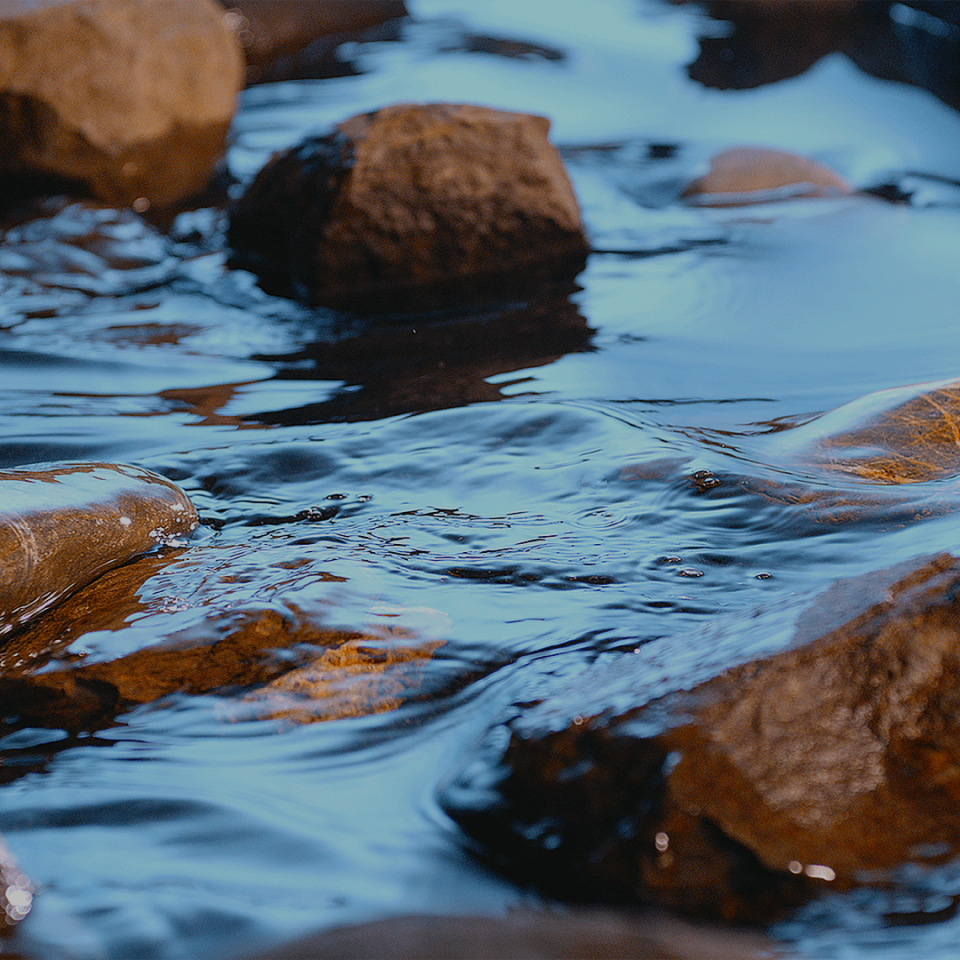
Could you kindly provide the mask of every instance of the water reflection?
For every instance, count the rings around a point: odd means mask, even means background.
[[[323,401],[294,408],[248,415],[246,419],[259,423],[293,425],[326,422],[372,419],[501,399],[503,387],[523,383],[525,377],[506,378],[502,375],[548,365],[566,354],[589,350],[593,330],[562,289],[521,306],[490,307],[464,315],[413,315],[393,319],[360,321],[348,334],[308,345],[292,354],[259,356],[279,368],[278,379],[341,381],[344,386]]]

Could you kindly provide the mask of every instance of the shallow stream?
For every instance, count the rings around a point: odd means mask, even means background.
[[[819,470],[795,438],[817,438],[817,416],[880,390],[960,377],[960,115],[925,90],[869,75],[842,52],[828,52],[802,74],[754,89],[712,90],[687,76],[701,38],[724,33],[695,6],[624,0],[412,0],[411,19],[340,50],[353,75],[253,86],[244,93],[227,162],[242,185],[271,154],[354,113],[402,100],[467,101],[546,114],[569,167],[594,250],[575,290],[550,290],[534,301],[430,316],[357,319],[271,297],[225,261],[222,208],[189,209],[170,224],[64,199],[48,200],[0,238],[0,468],[71,458],[138,463],[180,483],[204,520],[199,535],[147,584],[122,629],[86,631],[57,656],[108,661],[200,624],[214,610],[297,606],[335,628],[432,642],[419,696],[378,714],[305,724],[262,712],[238,695],[170,696],[127,713],[92,737],[35,729],[8,730],[0,743],[0,831],[41,890],[24,954],[49,958],[227,958],[321,928],[403,913],[495,914],[540,898],[471,860],[434,798],[438,782],[510,703],[530,700],[589,665],[644,647],[666,676],[679,681],[702,660],[736,662],[752,650],[705,643],[715,620],[808,597],[836,580],[937,550],[960,550],[957,478],[890,488]],[[954,958],[960,950],[960,873],[943,869],[919,877],[909,904],[875,892],[829,897],[772,930],[789,957]],[[898,203],[870,194],[710,210],[683,205],[678,193],[716,151],[743,143],[796,151],[829,164],[862,190],[897,185]],[[789,485],[834,497],[808,502],[768,494]],[[932,25],[901,11],[902,30],[924,31]]]

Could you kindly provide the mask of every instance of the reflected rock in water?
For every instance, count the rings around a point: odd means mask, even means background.
[[[550,122],[543,117],[470,105],[442,104],[400,104],[350,118],[326,136],[313,137],[272,159],[231,209],[228,236],[235,264],[257,274],[267,289],[311,303],[339,306],[410,303],[423,310],[422,290],[446,291],[450,303],[462,304],[470,290],[462,281],[483,282],[497,290],[505,274],[523,282],[541,277],[573,277],[583,266],[588,249],[576,197],[560,156],[547,137]]]
[[[706,206],[734,206],[802,196],[835,196],[852,192],[852,188],[841,176],[808,158],[780,150],[752,147],[735,147],[712,156],[708,172],[690,183],[683,191],[683,197],[691,204]]]
[[[190,499],[168,480],[144,469],[105,463],[62,463],[0,472],[0,637],[12,631],[104,572],[193,531],[199,521]],[[0,652],[0,666],[7,658]]]
[[[960,851],[960,731],[956,678],[960,665],[960,560],[943,554],[905,573],[903,567],[854,579],[819,598],[798,623],[792,649],[727,670],[688,689],[660,695],[645,658],[628,655],[615,664],[587,671],[572,686],[533,706],[518,707],[516,716],[491,732],[480,753],[443,789],[442,804],[493,859],[565,894],[596,900],[657,902],[689,912],[742,921],[765,921],[822,890],[870,882],[895,882],[897,869],[908,863],[939,864]],[[852,618],[838,627],[830,620],[841,613]],[[812,626],[827,631],[808,643]]]
[[[242,56],[237,38],[226,24],[222,8],[212,0],[195,0],[187,5],[177,0],[116,0],[94,3],[66,0],[41,4],[15,0],[4,5],[0,22],[0,173],[26,173],[53,176],[80,183],[99,198],[113,204],[169,205],[204,190],[221,155],[242,81]]]
[[[504,374],[549,365],[566,354],[589,350],[593,331],[568,295],[572,284],[544,286],[541,297],[524,305],[478,308],[471,313],[453,312],[358,322],[355,328],[338,339],[320,341],[290,355],[259,357],[279,366],[278,379],[340,381],[345,385],[327,400],[298,408],[250,415],[247,419],[259,423],[297,424],[375,419],[405,413],[450,408],[503,399],[502,387],[524,382],[522,375],[506,384]]]

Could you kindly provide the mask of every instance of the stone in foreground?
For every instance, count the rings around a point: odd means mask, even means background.
[[[110,203],[170,204],[205,189],[221,153],[243,79],[243,58],[238,40],[227,24],[223,8],[213,0],[1,0],[0,5],[0,172],[38,175],[80,182],[98,198]]]
[[[451,285],[460,291],[466,280],[531,272],[571,278],[582,266],[588,249],[576,199],[558,151],[548,142],[549,121],[542,117],[470,105],[442,104],[399,104],[348,119],[328,135],[311,138],[269,161],[230,213],[229,240],[236,264],[256,272],[267,287],[310,303],[337,303],[361,296]]]
[[[176,485],[147,470],[121,465],[101,463],[63,463],[0,471],[0,638],[105,572],[197,528],[198,519],[192,503]]]
[[[727,670],[691,688],[659,696],[648,662],[628,656],[614,667],[578,677],[577,688],[548,699],[492,731],[480,754],[443,790],[443,804],[492,858],[568,895],[611,901],[656,902],[697,914],[751,922],[768,920],[826,887],[892,881],[902,865],[944,863],[960,851],[960,576],[960,560],[942,554],[903,576],[886,591],[877,573],[865,581],[881,600],[829,630],[830,605],[852,608],[829,592],[798,623],[798,635],[817,620],[829,631],[813,642]],[[632,686],[634,706],[624,702]]]

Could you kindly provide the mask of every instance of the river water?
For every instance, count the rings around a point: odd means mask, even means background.
[[[678,683],[696,664],[705,627],[742,612],[792,602],[845,577],[960,544],[953,478],[895,489],[825,475],[807,461],[790,428],[816,438],[817,416],[882,389],[958,377],[960,275],[960,116],[924,90],[868,75],[843,53],[827,53],[802,74],[754,89],[712,90],[688,78],[700,36],[721,36],[724,28],[693,7],[621,0],[413,1],[410,20],[339,50],[352,75],[259,85],[244,92],[227,161],[242,186],[272,153],[357,112],[404,100],[467,101],[546,114],[569,167],[595,251],[573,290],[547,290],[537,300],[422,317],[355,318],[307,308],[262,293],[251,275],[228,268],[221,207],[184,211],[170,225],[72,200],[51,200],[6,229],[0,248],[0,468],[69,458],[135,462],[179,482],[205,521],[194,541],[147,584],[123,628],[81,630],[66,656],[106,662],[203,623],[212,611],[271,608],[313,610],[331,627],[427,642],[420,696],[376,714],[303,724],[263,710],[240,694],[170,695],[128,712],[89,738],[39,728],[8,730],[1,740],[0,830],[40,890],[26,955],[89,958],[229,957],[322,928],[403,913],[498,913],[540,898],[472,860],[434,798],[438,783],[511,703],[530,700],[594,664],[655,643],[661,668]],[[895,896],[862,893],[825,899],[770,931],[789,955],[825,957],[956,957],[960,925],[945,909],[960,892],[956,871],[942,869]],[[683,205],[678,193],[716,151],[742,143],[793,150],[826,162],[861,189],[896,183],[907,199],[896,203],[869,194],[711,210]],[[757,492],[791,483],[854,504],[838,514]],[[732,635],[708,656],[731,661],[749,655]]]

